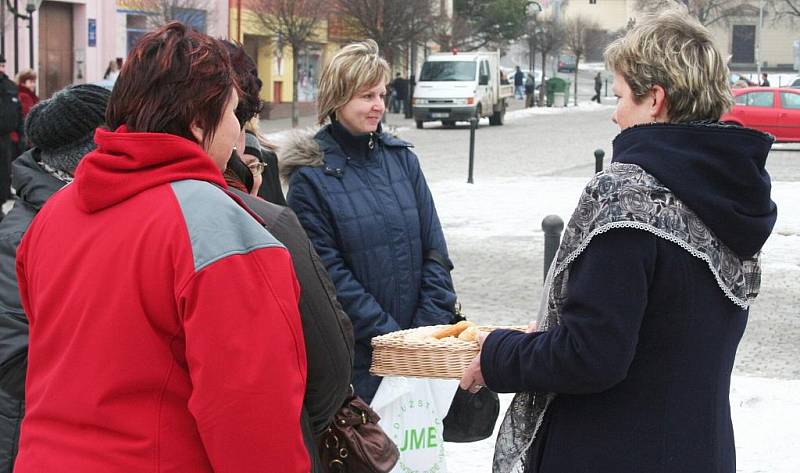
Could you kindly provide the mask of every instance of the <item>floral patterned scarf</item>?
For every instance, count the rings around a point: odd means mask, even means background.
[[[665,186],[636,164],[612,163],[609,170],[598,174],[586,187],[568,224],[555,259],[552,263],[545,282],[545,290],[539,310],[538,331],[547,331],[560,324],[561,311],[567,299],[567,285],[571,265],[597,235],[616,228],[632,228],[646,231],[676,244],[694,256],[706,262],[722,291],[737,306],[746,309],[758,293],[760,282],[760,268],[757,254],[750,260],[743,260],[721,242],[696,215]],[[527,392],[516,394],[502,422],[496,443],[493,467],[494,473],[517,473],[525,470],[528,452],[542,423],[546,410],[556,394]]]

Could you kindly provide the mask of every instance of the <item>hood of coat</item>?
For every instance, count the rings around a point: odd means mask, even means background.
[[[292,174],[298,169],[305,166],[318,167],[326,163],[327,156],[339,156],[344,158],[345,153],[334,138],[330,130],[330,124],[317,129],[310,128],[305,130],[291,132],[284,141],[278,150],[279,167],[281,179],[288,182]],[[377,135],[377,141],[384,145],[392,147],[411,147],[411,144],[383,130],[379,127]]]
[[[95,133],[96,149],[85,156],[77,167],[73,184],[77,187],[79,203],[85,211],[93,213],[122,202],[148,189],[167,183],[189,179],[207,181],[227,190],[223,176],[212,160],[199,145],[187,139],[172,134],[128,132],[124,125],[114,132],[98,128]]]
[[[613,161],[638,165],[659,180],[700,217],[721,241],[742,258],[750,258],[760,250],[770,234],[777,218],[777,207],[770,197],[771,187],[770,178],[765,168],[765,163],[773,141],[769,135],[750,129],[711,123],[697,124],[655,124],[632,127],[621,132],[613,141]]]
[[[18,197],[32,206],[36,211],[40,210],[46,201],[57,191],[67,184],[47,172],[35,159],[35,153],[39,153],[36,148],[32,148],[21,155],[12,162],[12,184],[16,191]]]

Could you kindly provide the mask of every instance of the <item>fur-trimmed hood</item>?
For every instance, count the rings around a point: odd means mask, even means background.
[[[279,171],[281,179],[284,183],[288,182],[293,172],[300,167],[308,166],[317,167],[323,164],[323,154],[318,142],[314,139],[316,135],[322,128],[307,128],[303,130],[292,130],[281,144],[276,151],[279,163]]]
[[[318,167],[326,163],[326,153],[344,156],[344,152],[329,131],[330,124],[317,128],[308,128],[304,130],[292,130],[277,151],[281,179],[284,183],[288,183],[291,176],[297,169],[307,166]],[[388,132],[384,131],[379,127],[376,136],[377,142],[390,147],[413,147],[409,143]]]

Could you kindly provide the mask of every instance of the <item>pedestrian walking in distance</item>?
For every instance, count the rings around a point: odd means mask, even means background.
[[[156,472],[230,473],[247,471],[308,473],[310,465],[299,422],[306,386],[306,352],[297,302],[300,294],[289,253],[227,189],[222,172],[242,131],[235,113],[239,91],[225,45],[175,21],[143,36],[132,50],[115,83],[106,112],[106,128],[95,131],[96,149],[81,159],[72,183],[51,197],[32,222],[19,247],[16,260],[20,299],[30,326],[25,408],[15,473],[52,472]]]
[[[498,329],[483,339],[481,352],[467,369],[461,385],[475,391],[483,385],[497,392],[517,392],[497,435],[493,473],[525,472],[736,473],[735,448],[729,401],[730,381],[736,350],[747,324],[749,308],[760,287],[759,253],[776,223],[776,207],[770,196],[770,178],[764,167],[773,139],[758,131],[718,124],[719,119],[733,104],[724,57],[716,48],[710,32],[683,9],[669,9],[638,20],[625,36],[611,43],[604,52],[607,68],[614,73],[613,91],[618,101],[612,120],[621,128],[613,143],[611,167],[595,176],[587,185],[570,220],[545,282],[541,312],[528,333]]]
[[[514,82],[515,98],[520,99],[520,100],[524,99],[525,93],[524,85],[525,79],[525,74],[521,70],[519,66],[516,66],[516,70],[513,77]]]
[[[595,94],[591,100],[601,104],[601,97],[600,99],[602,87],[602,77],[600,72],[597,73],[594,79],[594,86]]]

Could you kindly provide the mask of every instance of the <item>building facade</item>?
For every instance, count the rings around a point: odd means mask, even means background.
[[[762,68],[776,69],[792,69],[795,65],[795,53],[794,42],[800,40],[800,22],[793,24],[787,20],[778,20],[768,2],[752,0],[737,9],[736,14],[716,22],[709,26],[718,48],[730,57],[731,68],[741,70],[755,70],[759,62]],[[573,0],[560,7],[560,14],[565,20],[573,16],[581,15],[598,22],[601,28],[611,31],[621,30],[642,14],[635,8],[636,0]],[[560,3],[558,0],[550,0],[547,4],[546,13],[554,14]],[[759,7],[762,3],[764,7],[762,12]]]
[[[160,3],[152,0],[64,0],[31,2],[38,7],[33,13],[31,22],[25,9],[27,1],[19,0],[10,2],[13,8],[15,2],[19,7],[19,14],[26,17],[17,19],[15,40],[14,12],[8,8],[6,0],[2,0],[0,7],[0,23],[3,27],[2,53],[6,57],[8,75],[12,77],[24,69],[33,69],[38,73],[37,92],[44,99],[68,84],[101,81],[111,61],[126,57],[136,39],[156,25],[158,16],[153,5]],[[228,2],[224,0],[173,0],[175,5],[191,5],[184,13],[184,20],[201,30],[218,37],[228,37]],[[32,22],[33,40],[31,45],[29,26]]]

